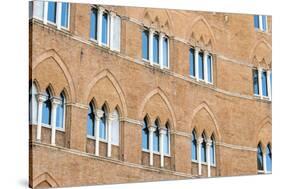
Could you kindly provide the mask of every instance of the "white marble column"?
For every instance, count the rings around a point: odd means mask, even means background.
[[[199,66],[198,68],[199,54],[200,48],[196,47],[195,48],[195,77],[198,82],[199,80]]]
[[[102,18],[104,10],[104,8],[99,6],[98,8],[98,12],[97,27],[97,37],[98,45],[102,45]]]
[[[212,144],[212,140],[208,139],[206,143],[206,148],[207,152],[206,156],[207,154],[207,169],[208,177],[211,177],[211,160],[210,156],[211,158],[211,153],[210,148]]]
[[[267,70],[267,88],[269,100],[271,100],[271,94],[272,96],[271,91],[271,84],[270,79],[271,71],[269,70]]]
[[[263,27],[262,24],[262,15],[259,15],[259,29],[262,30],[264,29],[261,27]]]
[[[95,123],[95,155],[98,156],[99,156],[99,130],[100,120],[104,113],[102,110],[96,110],[95,115],[96,116]]]
[[[46,24],[47,24],[48,20],[48,1],[44,1],[44,6],[43,19],[43,23]]]
[[[160,148],[160,167],[164,167],[164,136],[167,132],[168,131],[164,128],[160,128],[159,132]]]
[[[57,97],[52,97],[51,102],[52,102],[51,117],[51,143],[52,145],[56,145],[56,120],[57,110],[57,106],[61,103],[60,99],[56,98]]]
[[[263,94],[262,96],[262,68],[258,68],[258,79],[259,93],[260,98],[262,98]]]
[[[61,29],[61,18],[62,4],[61,2],[57,2],[57,6],[56,19],[57,29]]]
[[[266,158],[266,150],[267,149],[263,150],[263,166],[264,172],[266,175],[267,171]]]
[[[38,111],[37,115],[38,113],[37,122],[37,128],[36,139],[37,141],[41,141],[41,136],[42,120],[42,115],[43,103],[46,99],[46,96],[43,94],[39,93],[38,95],[37,93],[38,105]]]
[[[209,75],[208,70],[208,66],[207,64],[208,62],[207,63],[208,59],[209,52],[208,51],[204,51],[204,56],[203,60],[204,68],[204,80],[207,84],[208,82],[208,73]]]
[[[112,149],[111,151],[112,147],[111,149],[112,143],[112,125],[113,121],[117,119],[117,115],[113,112],[109,114],[108,119],[108,140],[107,155],[109,157],[111,157]]]
[[[156,128],[153,126],[149,126],[148,131],[149,129],[149,146],[150,160],[149,162],[151,163],[149,163],[152,167],[153,163],[153,133],[155,132]]]
[[[201,155],[201,145],[203,141],[203,138],[202,137],[198,137],[197,142],[197,150],[198,164],[198,175],[202,175],[202,170]]]
[[[162,70],[164,65],[163,60],[163,40],[165,35],[164,34],[160,32],[159,37],[159,61],[160,67]]]
[[[149,57],[150,65],[153,65],[153,37],[154,31],[151,27],[149,30]]]
[[[116,13],[112,12],[110,12],[110,28],[109,32],[110,36],[110,49],[113,50],[114,49],[113,45],[114,41],[113,37],[114,33],[114,18],[116,17]]]

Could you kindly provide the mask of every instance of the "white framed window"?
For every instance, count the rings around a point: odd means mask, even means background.
[[[254,68],[253,71],[253,92],[254,96],[264,99],[271,100],[272,84],[272,72],[269,70],[268,70],[261,68]]]
[[[66,2],[46,1],[39,1],[35,0],[34,2],[33,0],[33,6],[29,9],[33,11],[32,12],[33,18],[40,20],[42,20],[44,24],[49,24],[54,25],[59,29],[63,28],[63,29],[67,30],[69,29],[70,17],[70,3]]]
[[[59,97],[60,102],[57,106],[56,115],[56,129],[59,130],[64,131],[65,129],[65,116],[66,108],[65,103],[66,105],[66,100],[64,92],[61,92],[60,96]]]
[[[33,81],[30,87],[29,96],[29,122],[32,124],[37,124],[38,110],[38,102],[37,98],[38,92],[37,88],[34,82]]]
[[[262,15],[254,15],[254,25],[255,29],[265,32],[268,30],[267,17],[268,16]]]

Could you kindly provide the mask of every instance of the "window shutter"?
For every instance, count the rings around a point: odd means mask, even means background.
[[[44,1],[34,1],[33,4],[34,5],[33,8],[33,17],[43,20],[44,3]]]
[[[113,19],[113,47],[112,45],[113,50],[119,51],[120,53],[120,45],[121,29],[121,20],[119,16],[114,16]]]

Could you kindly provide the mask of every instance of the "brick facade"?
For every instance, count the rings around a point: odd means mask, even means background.
[[[90,5],[72,3],[70,7],[70,30],[59,30],[50,24],[46,25],[36,18],[30,19],[30,80],[35,82],[39,92],[44,92],[49,85],[54,96],[59,96],[63,90],[67,98],[65,121],[65,131],[56,131],[56,145],[51,145],[51,129],[43,126],[41,141],[36,141],[36,124],[30,124],[30,186],[36,187],[76,186],[85,185],[167,180],[172,179],[184,179],[196,177],[207,177],[207,165],[202,163],[202,175],[198,176],[198,163],[191,162],[191,135],[193,128],[198,133],[205,132],[208,137],[214,134],[216,141],[216,165],[211,167],[211,176],[257,175],[257,146],[260,141],[265,149],[266,143],[271,143],[271,101],[255,97],[253,93],[253,81],[252,72],[253,68],[261,66],[266,69],[271,69],[271,17],[268,17],[268,32],[255,31],[252,15],[247,15],[143,8],[103,6],[107,10],[116,12],[121,18],[121,52],[112,51],[89,40]],[[112,146],[112,157],[106,157],[107,143],[100,141],[99,156],[95,156],[95,140],[88,138],[86,132],[88,105],[92,100],[99,110],[105,102],[110,113],[117,107],[120,114],[120,146]],[[161,127],[168,121],[171,129],[170,145],[171,155],[164,157],[164,167],[160,168],[160,155],[154,154],[154,166],[149,166],[149,153],[142,150],[142,128],[141,123],[146,115],[152,123],[158,117]],[[169,35],[170,69],[161,69],[142,60],[142,31],[144,26],[153,27]],[[213,54],[214,69],[213,84],[211,85],[196,81],[189,76],[189,49],[193,46],[198,46],[208,50]]]

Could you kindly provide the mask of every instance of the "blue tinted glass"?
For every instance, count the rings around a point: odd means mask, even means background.
[[[202,162],[206,162],[206,143],[204,139],[203,142],[201,144],[201,160]]]
[[[259,95],[259,91],[258,76],[258,70],[253,70],[253,82],[254,94]]]
[[[87,135],[93,136],[95,135],[94,131],[95,133],[95,127],[94,129],[95,121],[95,116],[93,110],[92,105],[89,105],[87,120]]]
[[[149,32],[146,30],[145,29],[142,33],[142,58],[148,60],[149,58]]]
[[[167,133],[163,135],[163,144],[164,152],[165,154],[169,154],[169,143],[168,130]]]
[[[200,51],[199,55],[198,59],[199,57],[198,63],[199,75],[199,79],[205,80],[204,79],[204,68],[203,57],[203,53],[201,52]]]
[[[158,152],[159,152],[159,133],[158,126],[157,128],[153,133],[153,151]]]
[[[168,48],[168,39],[166,38],[164,38],[163,43],[163,63],[164,67],[168,67],[168,52],[169,54],[168,50],[169,46]]]
[[[158,34],[154,34],[153,37],[153,62],[158,63],[159,63],[159,38]]]
[[[56,127],[59,128],[63,128],[64,112],[64,98],[61,94],[61,105],[60,103],[57,107],[56,118]]]
[[[106,38],[108,38],[107,33],[108,35],[108,15],[107,13],[103,13],[102,20],[102,42],[103,44],[107,44],[108,39]]]
[[[262,95],[264,96],[268,96],[267,85],[267,74],[264,70],[262,73]]]
[[[51,125],[51,105],[50,94],[47,90],[46,94],[47,96],[46,101],[43,102],[42,115],[42,123],[46,124]]]
[[[214,142],[212,139],[212,143],[210,147],[210,160],[211,164],[215,164],[215,151]]]
[[[258,15],[254,15],[254,27],[258,29],[259,29],[259,16]]]
[[[106,139],[106,120],[105,113],[102,118],[101,116],[100,122],[99,133],[99,137],[103,139]]]
[[[272,170],[272,156],[270,146],[268,145],[266,149],[266,165],[267,171],[271,172]]]
[[[97,40],[97,9],[92,9],[91,13],[90,22],[90,38],[93,39]]]
[[[68,18],[69,14],[68,16],[69,10],[69,3],[63,2],[62,1],[61,20],[61,26],[65,27],[66,29],[68,26]]]
[[[195,77],[195,56],[194,49],[192,48],[188,51],[190,52],[189,55],[189,67],[190,75]]]
[[[192,160],[197,160],[197,145],[196,136],[194,132],[192,134]]]
[[[263,31],[266,31],[266,24],[267,26],[266,20],[266,16],[262,16],[262,25]]]
[[[55,23],[56,23],[56,9],[57,3],[55,2],[48,2],[48,18],[47,16],[48,20],[49,21]]]
[[[257,164],[258,170],[263,170],[263,155],[262,150],[260,145],[258,145],[257,154]]]
[[[212,83],[212,72],[213,74],[212,69],[213,71],[212,64],[212,58],[209,54],[207,61],[208,76],[208,82]]]
[[[149,135],[148,132],[147,123],[145,119],[144,124],[145,124],[142,130],[142,148],[145,149],[149,149],[149,141],[148,143],[149,139]]]

